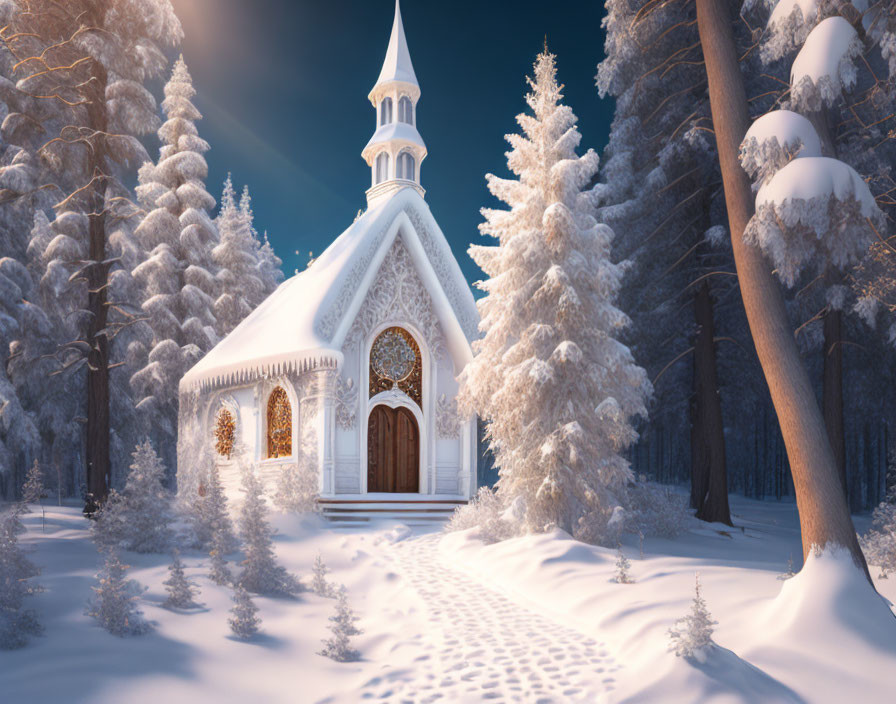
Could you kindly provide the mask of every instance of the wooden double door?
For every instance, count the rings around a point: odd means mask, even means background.
[[[420,437],[417,423],[412,411],[403,407],[393,408],[383,405],[377,405],[371,411],[368,422],[368,475],[367,492],[410,493],[419,492]]]

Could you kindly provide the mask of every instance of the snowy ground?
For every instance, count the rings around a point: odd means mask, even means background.
[[[0,652],[0,700],[21,702],[290,702],[606,702],[627,701],[650,702],[891,702],[896,668],[896,619],[853,583],[842,584],[835,563],[821,561],[796,581],[778,581],[791,553],[799,565],[799,533],[792,504],[762,503],[732,497],[736,528],[703,525],[674,540],[646,540],[642,561],[635,540],[625,545],[636,583],[626,586],[613,582],[615,552],[580,544],[559,532],[486,546],[465,533],[446,535],[385,525],[360,531],[330,530],[316,519],[276,516],[278,557],[295,573],[306,578],[318,550],[332,569],[334,581],[345,583],[365,633],[355,639],[363,660],[341,665],[316,655],[335,602],[306,592],[293,600],[258,598],[264,634],[248,644],[230,638],[227,623],[230,594],[205,578],[207,558],[197,552],[183,555],[188,574],[200,585],[202,607],[186,614],[162,609],[168,557],[126,554],[133,576],[148,588],[140,604],[156,629],[149,635],[120,640],[97,627],[82,612],[100,562],[77,507],[48,508],[45,533],[39,511],[25,517],[28,529],[21,539],[44,572],[39,580],[48,590],[31,601],[47,631],[20,651]],[[695,571],[699,570],[708,606],[719,623],[714,637],[719,646],[702,665],[667,654],[667,630],[690,606]],[[896,579],[877,581],[880,592],[896,602]]]

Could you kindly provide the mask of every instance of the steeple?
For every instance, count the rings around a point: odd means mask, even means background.
[[[361,154],[372,170],[372,186],[367,192],[368,205],[372,205],[402,188],[412,187],[424,194],[420,181],[420,164],[427,154],[426,146],[416,128],[416,106],[421,94],[408,49],[398,0],[396,0],[395,12],[391,36],[382,69],[376,82],[368,96],[377,113],[377,129]]]

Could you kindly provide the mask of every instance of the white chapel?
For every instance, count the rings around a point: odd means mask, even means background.
[[[287,466],[311,462],[318,472],[320,500],[326,511],[377,511],[376,506],[416,505],[433,511],[467,501],[476,490],[477,419],[459,417],[455,401],[458,375],[469,361],[479,319],[472,293],[424,197],[420,167],[428,152],[416,124],[416,106],[422,94],[410,58],[398,3],[383,68],[368,97],[376,111],[376,129],[361,154],[373,174],[365,211],[304,271],[291,277],[189,371],[180,382],[178,489],[182,496],[199,490],[196,466],[213,456],[229,493],[240,485],[233,449],[239,446],[269,486]]]

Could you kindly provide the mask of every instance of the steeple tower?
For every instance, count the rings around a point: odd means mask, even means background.
[[[368,205],[372,206],[402,188],[413,187],[423,195],[424,191],[420,184],[420,164],[427,154],[426,146],[416,128],[416,106],[421,94],[407,46],[398,0],[396,0],[393,27],[383,66],[377,81],[368,96],[377,113],[377,129],[361,153],[372,171],[372,186],[367,192]]]

